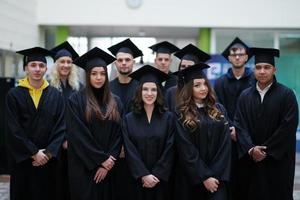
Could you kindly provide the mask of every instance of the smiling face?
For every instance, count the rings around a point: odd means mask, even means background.
[[[90,82],[91,86],[97,89],[102,88],[102,87],[105,83],[106,79],[106,72],[104,68],[105,67],[94,67],[91,69],[90,76]]]
[[[71,57],[66,56],[62,56],[64,57],[61,57],[56,61],[57,67],[58,72],[60,77],[67,77],[69,76],[71,71],[72,65],[73,62]]]
[[[203,100],[207,97],[208,93],[208,87],[205,79],[201,78],[202,79],[194,79],[193,82],[193,98],[196,103],[203,103]]]
[[[144,103],[144,105],[154,105],[155,101],[156,101],[158,92],[157,91],[157,85],[155,83],[151,82],[145,82],[142,87],[142,100]]]

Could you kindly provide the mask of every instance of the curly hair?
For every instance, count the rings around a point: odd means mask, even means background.
[[[77,66],[76,66],[73,64],[72,64],[70,73],[67,79],[67,80],[69,84],[72,89],[78,91],[80,88],[80,83],[79,79]],[[57,61],[55,62],[50,75],[51,80],[50,83],[51,85],[61,91],[62,89],[60,78],[58,70],[58,66],[57,62],[59,61]]]
[[[195,101],[193,97],[193,94],[194,80],[191,80],[183,86],[178,97],[178,102],[177,106],[180,118],[179,118],[184,126],[192,132],[196,130],[198,126],[198,122],[200,121],[199,114],[197,110],[197,106]],[[217,109],[216,104],[216,98],[213,90],[207,78],[203,78],[205,79],[205,84],[207,85],[208,89],[208,93],[206,97],[203,102],[204,104],[204,109],[207,115],[214,120],[221,120],[225,116]]]
[[[133,103],[133,112],[137,114],[141,114],[143,109],[144,109],[144,103],[142,99],[142,92],[143,84],[140,84],[136,91],[135,96]],[[164,97],[162,93],[162,91],[159,85],[156,84],[157,88],[157,97],[155,103],[155,107],[161,114],[165,112],[166,110],[164,102]]]
[[[119,122],[120,120],[120,112],[119,114],[117,103],[109,89],[109,81],[107,71],[105,68],[106,75],[105,73],[105,82],[101,89],[103,93],[100,97],[98,97],[102,99],[97,99],[93,92],[93,89],[90,83],[91,69],[86,72],[86,101],[87,103],[85,113],[87,122],[90,122],[92,117],[92,113],[95,113],[97,118],[101,120],[105,120],[106,119],[115,121]],[[106,113],[102,113],[100,107],[101,104],[106,106]],[[98,102],[101,102],[99,106]]]

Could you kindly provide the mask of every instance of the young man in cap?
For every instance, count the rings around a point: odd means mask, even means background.
[[[111,53],[116,56],[116,61],[114,62],[118,72],[118,76],[110,82],[110,88],[112,93],[118,96],[123,104],[124,114],[128,113],[132,110],[133,100],[139,83],[135,80],[128,76],[132,71],[135,63],[134,58],[136,58],[143,55],[142,51],[129,39],[123,41],[108,48]],[[134,182],[129,170],[128,166],[125,160],[124,151],[123,147],[117,164],[116,165],[116,199],[129,199],[129,195],[133,192],[130,191]]]
[[[239,199],[251,200],[255,199],[274,200],[293,200],[293,188],[295,164],[295,156],[296,134],[298,122],[298,107],[296,98],[293,91],[277,81],[275,77],[276,70],[274,57],[279,57],[279,50],[275,49],[259,48],[252,48],[251,51],[255,57],[255,63],[254,74],[257,81],[255,85],[243,91],[238,101],[234,123],[236,128],[238,143],[238,149],[239,157],[245,160],[247,164],[242,169],[247,175],[242,183],[241,192],[243,196],[239,196]]]
[[[58,199],[55,188],[56,182],[55,177],[58,154],[61,148],[65,132],[65,127],[64,114],[65,106],[62,94],[58,90],[54,88],[43,78],[47,68],[46,56],[52,55],[52,53],[45,49],[38,47],[37,47],[16,52],[24,55],[24,70],[26,71],[27,77],[19,81],[19,85],[9,91],[6,98],[7,142],[8,150],[10,157],[10,173],[11,177],[10,188],[10,197],[12,200],[25,199],[37,200],[42,199]]]
[[[123,41],[108,48],[108,49],[116,58],[115,65],[118,72],[118,76],[110,82],[110,89],[115,95],[119,96],[123,104],[125,113],[131,112],[131,107],[133,98],[135,94],[136,89],[138,85],[137,81],[131,79],[128,75],[132,72],[135,62],[134,58],[136,58],[143,55],[142,51],[129,39]]]
[[[172,61],[172,56],[171,54],[179,50],[179,48],[169,42],[165,41],[158,43],[151,46],[149,48],[153,50],[153,52],[156,52],[156,56],[154,61],[157,68],[161,71],[169,75],[171,77],[161,84],[163,84],[163,92],[166,92],[168,88],[169,88],[176,85],[177,83],[177,78],[174,74],[173,76],[171,70],[170,72],[170,68]]]
[[[237,101],[239,96],[243,90],[251,86],[254,82],[254,78],[252,70],[245,66],[250,57],[249,52],[249,48],[243,41],[236,37],[225,49],[222,54],[232,65],[228,70],[228,72],[217,79],[214,88],[219,102],[224,106],[227,111],[230,123],[230,130],[232,142],[232,153],[231,176],[230,185],[232,198],[235,200],[238,192],[240,192],[238,180],[240,175],[238,171],[241,166],[239,166],[238,158],[236,148],[236,132],[233,124],[232,123],[234,116],[236,108]]]

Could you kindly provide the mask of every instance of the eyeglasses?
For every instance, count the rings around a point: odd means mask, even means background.
[[[242,57],[246,55],[247,54],[242,53],[238,53],[236,54],[231,54],[228,56],[233,57],[238,57],[236,56],[241,57]]]

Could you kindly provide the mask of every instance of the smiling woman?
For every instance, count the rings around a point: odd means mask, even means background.
[[[131,187],[132,194],[129,195],[130,199],[139,200],[148,200],[169,199],[168,188],[169,183],[168,183],[173,163],[173,150],[174,126],[172,113],[164,109],[164,103],[161,90],[161,82],[165,81],[168,77],[168,75],[153,67],[148,65],[146,65],[129,75],[131,78],[138,80],[140,84],[135,96],[133,111],[127,114],[123,120],[123,135],[125,150],[125,157],[131,172],[132,176],[135,180]]]

